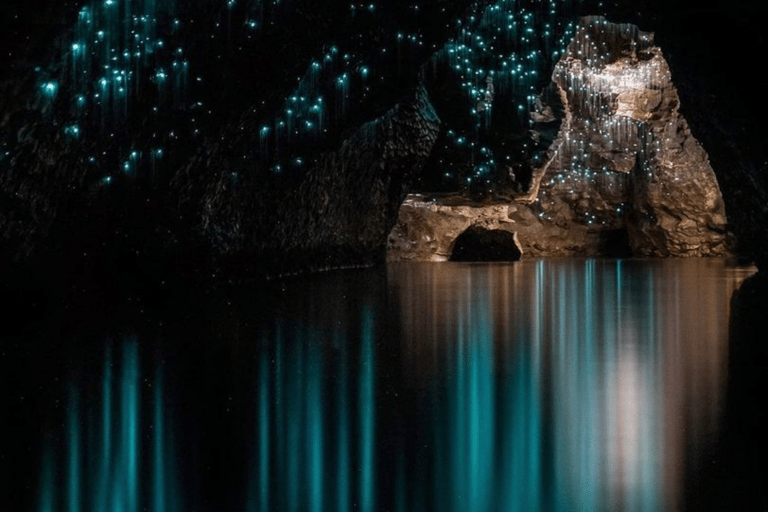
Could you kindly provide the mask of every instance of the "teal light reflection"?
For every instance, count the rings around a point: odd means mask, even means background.
[[[363,321],[361,341],[360,371],[359,382],[360,396],[359,400],[360,456],[359,508],[363,512],[374,512],[375,488],[374,454],[375,446],[375,358],[374,353],[375,347],[373,311],[369,308],[365,308],[363,312]]]
[[[677,412],[693,399],[697,417],[706,418],[707,432],[717,432],[717,389],[722,394],[720,367],[727,340],[727,297],[720,284],[691,291],[680,271],[699,264],[706,268],[688,270],[694,277],[715,263],[693,262],[658,264],[637,261],[573,259],[529,261],[509,265],[413,264],[394,267],[390,280],[398,285],[396,302],[401,308],[406,382],[403,389],[419,389],[419,407],[429,412],[430,427],[408,446],[419,446],[432,456],[429,466],[420,465],[423,454],[405,450],[408,477],[402,480],[396,454],[389,470],[398,488],[392,491],[391,509],[465,511],[525,510],[669,510],[683,505],[687,432],[684,421]],[[709,338],[699,341],[702,321],[712,323]],[[722,304],[722,312],[709,321],[710,304]],[[429,489],[432,495],[423,501],[413,487]],[[429,474],[426,485],[419,481],[423,472]],[[708,347],[706,355],[698,347],[701,342]]]
[[[99,398],[85,402],[92,392],[87,385],[72,381],[66,397],[67,409],[62,457],[55,457],[53,448],[46,443],[39,493],[39,512],[99,512],[107,510],[117,512],[174,512],[180,509],[176,490],[178,476],[174,468],[175,451],[168,441],[169,436],[162,372],[157,371],[153,383],[155,392],[149,397],[143,397],[138,341],[131,339],[122,344],[118,357],[114,358],[111,344],[106,344],[103,369],[94,395]],[[63,464],[59,473],[64,475],[63,499],[60,503],[56,498],[56,469],[53,460],[61,460]],[[142,420],[142,404],[150,401],[155,404],[146,420]],[[142,460],[142,453],[152,454],[146,464]],[[142,486],[144,479],[151,480],[151,485]],[[116,362],[120,371],[112,371]],[[142,432],[152,432],[153,436],[145,436]]]

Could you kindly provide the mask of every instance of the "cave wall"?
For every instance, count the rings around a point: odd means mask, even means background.
[[[69,268],[90,267],[97,259],[132,275],[189,272],[195,277],[249,268],[256,274],[369,262],[381,258],[384,228],[393,222],[396,208],[433,138],[437,120],[423,93],[419,73],[448,40],[486,18],[485,2],[434,0],[419,5],[397,2],[362,4],[335,2],[236,2],[159,0],[146,3],[82,1],[63,3],[37,0],[2,7],[3,66],[0,75],[0,269],[15,276],[20,265],[31,272],[67,273]],[[618,2],[581,2],[573,9],[630,20],[656,30],[669,62],[692,135],[702,142],[721,185],[730,224],[743,253],[765,267],[768,218],[761,128],[765,107],[747,94],[735,94],[729,76],[738,76],[740,49],[759,47],[759,15],[723,7],[702,11],[693,4],[672,8],[657,0],[645,0],[641,6]],[[657,222],[644,232],[654,246],[691,244]],[[706,227],[666,216],[682,232],[720,231],[723,226],[716,207]],[[505,85],[494,80],[494,92],[470,89],[472,105],[499,104]],[[668,208],[662,188],[649,203],[634,208],[652,217]],[[119,62],[131,86],[96,72],[108,61]],[[131,45],[129,37],[106,35],[111,27],[126,35],[135,32],[154,45],[151,54]],[[699,154],[684,125],[679,123],[675,141],[687,155]],[[515,3],[539,18],[565,22],[556,12],[538,13],[539,1]],[[355,161],[380,164],[392,177],[361,172]],[[419,144],[407,150],[402,139],[372,142],[371,136],[413,137]],[[510,147],[526,146],[532,134],[526,130]],[[650,128],[640,138],[661,140],[661,133]],[[502,65],[508,56],[488,56],[486,60]],[[720,34],[691,42],[692,34]],[[106,78],[110,97],[98,96]],[[357,206],[339,204],[351,197],[361,200]],[[544,207],[536,206],[531,212],[539,219]],[[549,45],[543,34],[534,36]]]
[[[181,272],[193,278],[237,279],[334,266],[365,264],[383,260],[385,239],[412,178],[430,152],[438,120],[423,89],[422,66],[468,20],[482,11],[486,1],[436,0],[416,5],[393,2],[360,4],[344,2],[237,2],[160,0],[149,3],[92,0],[41,10],[42,23],[19,5],[22,16],[14,32],[31,31],[28,36],[42,42],[29,52],[21,41],[9,40],[8,65],[1,79],[0,152],[0,266],[7,274],[44,269],[47,275],[79,272],[101,261],[108,269],[150,280]]]
[[[199,236],[215,248],[217,257],[239,278],[253,277],[254,273],[265,272],[269,275],[279,275],[300,270],[318,270],[383,262],[385,241],[411,183],[423,166],[437,137],[440,123],[422,84],[412,94],[379,118],[363,124],[343,140],[340,149],[317,154],[311,168],[304,172],[297,183],[271,185],[246,174],[235,173],[231,155],[228,151],[216,148],[179,174],[174,182],[181,200],[180,210],[187,211],[200,227]]]

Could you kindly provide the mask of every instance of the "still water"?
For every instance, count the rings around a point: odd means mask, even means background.
[[[737,488],[720,480],[740,463],[724,454],[723,442],[729,421],[729,325],[731,296],[754,270],[730,267],[720,260],[567,260],[526,260],[512,264],[401,263],[378,269],[337,272],[271,282],[258,291],[143,300],[131,297],[113,306],[89,302],[29,321],[2,339],[4,431],[9,432],[1,461],[9,469],[3,490],[11,509],[45,512],[308,511],[467,511],[676,510],[705,508],[713,487]]]

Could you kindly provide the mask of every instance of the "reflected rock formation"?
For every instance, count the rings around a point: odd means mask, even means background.
[[[768,329],[768,320],[765,314],[765,306],[768,302],[768,279],[761,273],[748,279],[734,293],[731,300],[729,363],[729,378],[726,401],[726,422],[716,450],[711,451],[711,461],[702,461],[702,466],[711,466],[714,461],[720,468],[715,471],[707,471],[702,479],[697,493],[693,493],[694,509],[707,510],[722,510],[732,508],[746,510],[763,510],[768,508],[768,490],[764,484],[768,479],[768,470],[765,463],[768,453],[768,444],[765,434],[768,429],[768,410],[765,405],[768,401],[768,349],[765,342],[765,334]]]
[[[421,489],[436,489],[431,502],[439,510],[677,510],[689,507],[692,501],[685,491],[686,479],[707,464],[699,454],[708,452],[721,433],[726,378],[728,298],[741,279],[734,273],[725,289],[703,283],[697,290],[682,284],[723,265],[718,262],[641,269],[630,262],[588,261],[530,262],[503,267],[400,266],[394,273],[403,313],[406,384],[427,400],[421,407],[434,408],[434,423],[412,444],[430,446],[428,467],[435,473],[413,482],[408,510],[423,510]],[[667,297],[669,308],[656,308],[659,297]]]
[[[526,260],[510,265],[466,264],[396,264],[386,271],[362,270],[270,283],[267,303],[247,294],[213,300],[192,319],[187,307],[162,315],[162,322],[112,348],[83,351],[83,358],[65,350],[50,366],[67,368],[65,381],[56,386],[50,372],[14,372],[28,390],[54,386],[60,393],[40,402],[43,417],[53,418],[46,428],[16,429],[19,447],[10,451],[10,460],[29,471],[16,476],[17,501],[41,512],[223,510],[239,512],[324,510],[488,512],[503,510],[703,510],[710,504],[749,503],[762,477],[762,364],[740,327],[759,320],[761,302],[742,301],[752,288],[745,286],[734,303],[731,345],[728,341],[729,298],[749,272],[729,268],[717,259],[683,259],[662,261]],[[47,357],[46,347],[38,347],[31,359]],[[40,465],[28,463],[29,453],[40,453]]]

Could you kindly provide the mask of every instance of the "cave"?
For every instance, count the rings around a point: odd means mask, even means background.
[[[351,2],[296,0],[31,0],[0,5],[0,280],[6,320],[0,339],[0,425],[9,435],[0,459],[9,476],[0,482],[0,510],[78,511],[502,510],[710,510],[766,508],[765,319],[768,260],[768,162],[762,126],[767,113],[754,79],[767,7],[652,0],[444,0]]]

